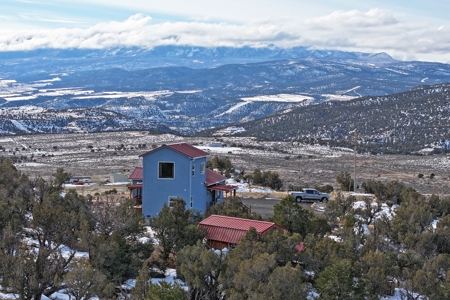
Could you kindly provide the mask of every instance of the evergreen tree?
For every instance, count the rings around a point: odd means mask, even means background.
[[[285,226],[291,233],[295,232],[305,236],[310,232],[311,228],[311,220],[313,217],[312,211],[303,208],[301,204],[297,203],[295,199],[292,195],[288,195],[282,199],[280,203],[276,204],[274,207],[274,216],[270,220],[278,224]]]
[[[186,210],[186,205],[184,199],[175,199],[171,208],[165,203],[158,215],[150,220],[150,225],[155,232],[155,237],[159,240],[159,244],[161,248],[161,256],[166,263],[169,263],[169,259],[170,255],[176,255],[176,253],[187,245],[194,245],[198,240],[203,238],[205,234],[204,231],[197,229],[197,220],[199,219],[195,212],[191,210]]]
[[[212,250],[207,250],[199,240],[196,245],[187,246],[180,251],[177,256],[177,272],[183,279],[189,287],[191,298],[196,299],[205,299],[216,300],[221,299],[221,294],[219,288],[219,283],[218,279],[224,267],[225,253],[220,251],[213,252]]]
[[[369,299],[366,290],[366,281],[361,278],[358,278],[356,270],[352,265],[351,261],[344,259],[346,260],[341,260],[335,261],[326,267],[323,271],[319,273],[316,283],[317,290],[320,294],[320,299],[327,300],[332,300]],[[379,299],[374,294],[372,299]]]

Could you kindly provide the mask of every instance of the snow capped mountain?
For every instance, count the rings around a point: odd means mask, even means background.
[[[365,96],[379,96],[402,92],[423,84],[436,84],[448,82],[450,77],[450,65],[434,63],[396,61],[384,52],[377,54],[310,49],[302,47],[290,49],[266,48],[212,48],[168,46],[151,49],[125,48],[102,50],[39,50],[27,52],[0,52],[0,103],[3,133],[54,132],[64,131],[75,118],[85,131],[159,128],[186,133],[254,120],[280,112],[290,111],[302,106],[321,103],[325,101],[344,101]],[[17,117],[14,112],[24,106],[46,109],[35,117],[27,113],[27,109]],[[68,122],[66,113],[73,110],[79,115]],[[81,122],[83,109],[89,117]],[[44,115],[49,119],[36,123]],[[99,116],[94,118],[91,113],[95,111]],[[89,127],[88,122],[95,122]]]

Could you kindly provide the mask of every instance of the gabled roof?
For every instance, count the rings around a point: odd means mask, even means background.
[[[179,143],[177,144],[173,144],[165,145],[165,144],[159,147],[140,155],[140,156],[144,156],[151,153],[163,148],[169,148],[182,154],[191,158],[195,158],[208,156],[209,154],[208,152],[204,151],[186,143]]]
[[[277,223],[255,220],[232,217],[216,215],[211,215],[211,216],[200,222],[198,226],[207,230],[206,239],[231,243],[237,243],[245,236],[249,229],[253,227],[258,232],[256,233],[262,234],[271,228],[275,226],[280,228],[285,229],[284,227],[276,224]]]
[[[131,174],[130,173],[129,179],[132,180],[142,180],[143,178],[143,168],[141,167],[135,167],[135,168]]]
[[[215,172],[209,169],[206,169],[206,185],[208,186],[210,185],[219,183],[227,179],[223,176],[222,175]]]

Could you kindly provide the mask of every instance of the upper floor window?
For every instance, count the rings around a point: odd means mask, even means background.
[[[174,163],[172,162],[159,162],[158,174],[158,178],[163,179],[174,179]]]
[[[205,163],[202,162],[200,165],[200,173],[203,174],[204,174],[205,170]]]
[[[196,175],[195,174],[195,167],[196,166],[192,165],[192,176]]]

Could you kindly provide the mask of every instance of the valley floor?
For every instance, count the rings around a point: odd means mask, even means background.
[[[125,132],[83,133],[77,134],[49,134],[0,137],[0,156],[20,159],[15,165],[21,171],[33,177],[41,176],[48,179],[60,166],[75,176],[90,176],[95,183],[102,183],[113,173],[130,174],[134,167],[141,165],[139,155],[163,144],[186,142],[210,152],[212,156],[228,156],[235,168],[248,174],[257,168],[263,171],[277,172],[284,183],[284,191],[291,184],[297,186],[312,186],[330,184],[337,188],[336,176],[344,170],[354,175],[354,157],[352,149],[333,148],[288,142],[266,142],[247,137],[222,137],[218,138],[190,137],[182,137],[168,134],[154,135],[144,131],[127,131]],[[450,195],[450,156],[445,155],[423,156],[389,155],[378,156],[358,154],[356,160],[356,177],[359,184],[369,179],[385,182],[396,180],[400,181],[424,194]],[[223,147],[212,147],[213,143],[223,144]],[[434,179],[429,178],[431,174],[435,175]],[[417,176],[423,174],[422,179]]]

